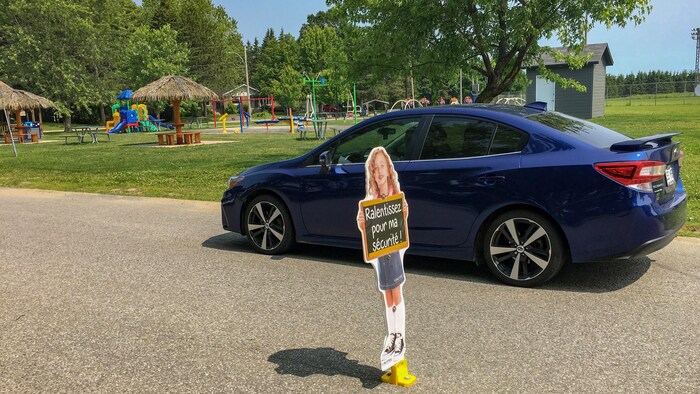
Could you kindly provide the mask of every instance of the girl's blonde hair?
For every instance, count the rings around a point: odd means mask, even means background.
[[[383,155],[389,166],[389,177],[388,181],[389,187],[393,192],[395,194],[400,192],[400,187],[398,179],[398,175],[394,168],[393,163],[389,155],[383,147],[375,147],[370,153],[365,164],[366,174],[366,186],[367,198],[374,199],[377,194],[379,194],[379,189],[374,177],[374,162],[376,155]]]

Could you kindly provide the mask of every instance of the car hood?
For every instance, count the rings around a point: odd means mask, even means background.
[[[297,163],[302,157],[298,157],[296,158],[282,161],[267,163],[252,167],[243,171],[238,175],[247,175],[252,174],[271,169],[282,168]]]

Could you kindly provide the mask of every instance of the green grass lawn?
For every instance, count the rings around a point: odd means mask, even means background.
[[[700,105],[674,105],[643,106],[609,106],[605,108],[605,116],[593,120],[594,122],[616,130],[633,137],[638,137],[661,133],[678,131],[684,133],[673,139],[681,142],[681,148],[685,154],[681,171],[681,175],[688,197],[688,209],[686,226],[683,234],[696,236],[700,237]],[[677,100],[676,97],[669,100]],[[700,104],[700,100],[694,102]]]
[[[695,96],[691,93],[687,94],[681,93],[676,93],[674,94],[642,95],[637,95],[625,98],[616,98],[606,100],[606,114],[608,107],[631,106],[646,106],[669,105],[673,106],[682,105],[700,105],[700,97]]]
[[[221,198],[228,177],[257,164],[294,157],[306,152],[319,143],[315,140],[299,140],[288,134],[234,134],[202,135],[202,141],[229,141],[225,143],[174,147],[156,147],[144,145],[156,143],[156,136],[148,133],[118,134],[111,137],[112,142],[93,144],[89,143],[65,145],[59,134],[48,133],[44,139],[58,142],[17,145],[18,157],[13,157],[11,146],[0,143],[0,186],[74,191],[215,201]]]
[[[88,143],[64,145],[61,133],[48,133],[44,139],[58,142],[17,145],[19,156],[13,158],[11,146],[0,142],[0,186],[44,189],[215,201],[220,199],[228,177],[257,164],[295,157],[318,145],[319,141],[313,140],[302,141],[286,133],[202,134],[203,141],[228,141],[223,143],[171,148],[146,146],[156,142],[156,135],[145,133],[112,135],[112,142],[93,144]],[[700,236],[700,174],[700,105],[669,105],[652,106],[606,106],[606,115],[593,121],[635,137],[680,130],[683,134],[677,137],[685,154],[681,175],[689,197],[688,219],[683,235]],[[353,122],[340,120],[332,123],[349,126]]]

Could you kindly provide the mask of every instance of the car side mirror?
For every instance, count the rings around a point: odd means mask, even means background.
[[[330,168],[331,159],[331,155],[330,151],[325,151],[320,154],[319,159],[319,163],[321,167],[321,173],[324,174],[328,172]]]

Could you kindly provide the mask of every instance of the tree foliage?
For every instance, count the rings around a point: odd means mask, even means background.
[[[0,15],[0,34],[3,42],[0,48],[0,77],[15,87],[30,90],[51,99],[56,103],[58,112],[64,115],[70,115],[75,111],[87,110],[95,101],[99,101],[99,91],[94,87],[98,85],[99,73],[93,70],[95,51],[98,47],[96,27],[92,24],[89,3],[85,1],[77,2],[66,0],[58,0],[51,4],[28,0],[13,0],[1,5],[3,11]]]
[[[134,87],[141,87],[165,75],[185,75],[187,70],[186,66],[188,59],[188,49],[182,44],[177,42],[177,33],[168,24],[158,30],[143,26],[136,28],[129,37],[128,45],[123,48],[124,70],[124,81]]]
[[[167,10],[157,11],[154,15],[176,14],[174,29],[178,32],[177,40],[189,49],[189,61],[187,65],[190,72],[189,76],[195,80],[205,85],[218,93],[223,93],[244,76],[243,45],[241,36],[237,29],[237,22],[231,18],[221,6],[214,6],[210,0],[181,0],[177,3],[168,1],[161,1],[161,4],[167,4]]]
[[[303,84],[301,80],[301,73],[296,70],[290,65],[285,65],[279,75],[279,79],[272,80],[271,86],[271,90],[273,93],[276,101],[286,108],[301,108],[301,99],[303,96]]]
[[[479,102],[489,101],[501,92],[523,89],[527,83],[521,68],[540,63],[541,56],[546,53],[573,66],[582,66],[587,59],[581,55],[586,32],[598,23],[608,26],[640,23],[651,8],[649,0],[350,0],[329,0],[329,9],[309,16],[297,37],[287,32],[268,29],[263,41],[243,44],[236,20],[209,0],[142,0],[139,5],[131,0],[0,0],[0,80],[52,99],[69,125],[72,114],[81,120],[101,118],[120,90],[137,88],[168,74],[181,74],[202,83],[221,94],[245,83],[244,53],[247,53],[250,84],[263,96],[275,95],[275,102],[300,110],[311,86],[302,82],[302,74],[312,78],[325,77],[326,85],[316,87],[318,104],[333,104],[341,109],[349,100],[353,86],[357,88],[359,103],[377,98],[391,103],[411,97],[426,97],[433,102],[460,94],[460,69],[464,80],[463,93],[469,92],[473,81],[480,84]],[[615,78],[616,85],[641,86],[650,82],[668,82],[663,89],[679,91],[678,78],[660,73]],[[566,55],[538,44],[543,38],[556,38],[572,50]],[[580,87],[577,83],[554,74],[542,67],[540,72],[563,86]],[[201,103],[183,103],[194,114],[201,110]],[[161,104],[149,106],[159,111]]]
[[[343,11],[362,32],[364,46],[355,48],[366,56],[354,66],[371,70],[379,76],[400,72],[407,74],[421,73],[426,66],[433,66],[443,70],[470,69],[480,74],[487,81],[478,100],[488,102],[511,85],[524,65],[541,63],[541,55],[546,52],[558,56],[551,48],[539,47],[538,40],[557,36],[564,46],[574,49],[567,59],[571,65],[583,65],[584,58],[580,53],[584,44],[585,33],[598,23],[623,26],[629,22],[640,23],[651,8],[649,0],[601,0],[579,1],[557,0],[443,0],[437,1],[401,0],[368,1],[360,0],[330,0],[329,2]],[[547,72],[548,76],[562,83],[575,84]]]
[[[279,83],[282,82],[282,71],[288,66],[299,74],[299,80],[301,80],[301,74],[299,69],[301,64],[301,56],[298,43],[292,35],[281,31],[278,38],[275,35],[273,29],[268,29],[257,57],[257,63],[253,81],[262,92],[275,93],[280,87]]]

